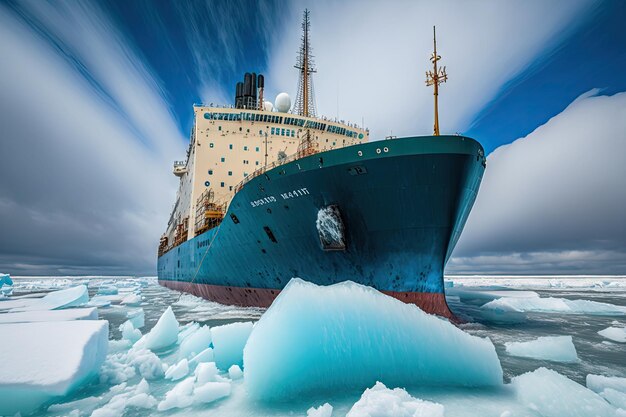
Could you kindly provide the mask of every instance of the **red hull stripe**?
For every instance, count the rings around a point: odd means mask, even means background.
[[[230,305],[258,307],[268,307],[281,291],[277,289],[251,288],[223,286],[176,281],[166,280],[159,280],[159,284],[165,287],[178,291],[187,292],[200,297],[223,304]],[[415,304],[427,313],[434,314],[455,320],[455,317],[449,309],[443,293],[402,292],[390,291],[381,291],[384,293],[406,303]]]

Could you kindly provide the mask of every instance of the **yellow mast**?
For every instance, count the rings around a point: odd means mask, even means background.
[[[430,59],[433,64],[433,71],[426,71],[426,86],[434,86],[434,136],[440,136],[438,117],[438,88],[440,84],[447,81],[446,67],[438,68],[437,62],[441,59],[441,56],[437,55],[436,46],[436,37],[435,26],[433,26],[433,35],[434,51]]]

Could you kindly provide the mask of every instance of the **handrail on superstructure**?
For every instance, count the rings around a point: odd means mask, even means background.
[[[278,166],[312,155],[319,153],[320,152],[312,147],[308,147],[297,152],[285,158],[280,159],[266,166],[264,166],[256,170],[251,174],[250,174],[234,187],[235,194],[241,190],[246,183],[253,179]]]

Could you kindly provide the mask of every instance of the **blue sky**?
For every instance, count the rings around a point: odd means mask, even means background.
[[[4,1],[0,1],[0,46],[5,60],[0,68],[0,124],[4,127],[0,153],[9,156],[0,167],[0,269],[16,274],[154,273],[156,243],[165,226],[178,184],[171,174],[171,162],[184,158],[195,102],[231,104],[235,84],[246,71],[266,74],[266,98],[284,91],[295,95],[298,74],[293,67],[299,42],[301,14],[305,7],[311,9],[313,49],[318,70],[314,78],[318,113],[367,125],[374,140],[392,134],[399,136],[431,134],[432,126],[432,92],[423,84],[432,45],[432,25],[437,25],[438,48],[450,77],[440,92],[440,122],[443,133],[462,133],[478,139],[489,153],[488,168],[477,203],[449,267],[449,272],[520,273],[626,273],[626,232],[622,217],[626,204],[624,173],[626,131],[622,124],[626,86],[626,3],[612,0],[452,1],[429,2],[413,1],[201,1]],[[520,159],[534,149],[541,149],[542,158]],[[579,169],[570,173],[571,167],[586,167],[588,175],[578,178]],[[590,146],[596,159],[587,168]],[[506,226],[491,220],[499,217]]]

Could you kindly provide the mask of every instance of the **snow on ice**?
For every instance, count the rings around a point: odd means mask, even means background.
[[[221,326],[213,327],[211,331],[215,361],[219,368],[226,371],[233,365],[243,366],[243,354],[244,348],[253,328],[252,322],[238,322]]]
[[[346,282],[324,287],[293,278],[255,326],[244,350],[244,379],[251,397],[265,399],[282,399],[319,391],[327,392],[339,388],[364,388],[378,380],[395,386],[413,384],[476,386],[497,386],[502,384],[502,370],[494,347],[490,340],[469,335],[445,320],[425,313],[415,306],[402,303],[375,290],[352,282]],[[213,328],[214,344],[218,338]]]
[[[616,342],[622,343],[626,343],[626,327],[609,327],[598,332],[598,334],[606,338]]]
[[[98,312],[96,308],[72,308],[74,309],[43,311],[27,311],[21,312],[0,314],[0,324],[7,323],[47,322],[58,321],[81,320],[98,320]]]
[[[358,402],[353,405],[346,417],[444,417],[444,406],[440,404],[422,400],[410,396],[405,390],[400,388],[390,389],[380,382],[376,382],[374,386],[365,390]]]
[[[561,362],[574,362],[578,361],[577,353],[571,336],[548,336],[540,337],[532,341],[520,342],[509,342],[505,343],[506,350],[508,354],[515,356],[532,358],[542,360]]]
[[[542,417],[612,417],[616,415],[615,409],[604,400],[601,396],[564,376],[552,370],[544,368],[540,368],[532,372],[526,373],[513,378],[511,383],[516,393],[518,400],[529,408],[537,411]]]
[[[25,413],[31,412],[53,397],[67,395],[86,381],[96,376],[107,354],[108,338],[108,321],[79,320],[77,321],[6,324],[0,325],[0,339],[2,343],[0,351],[0,415],[12,415],[18,412]]]

